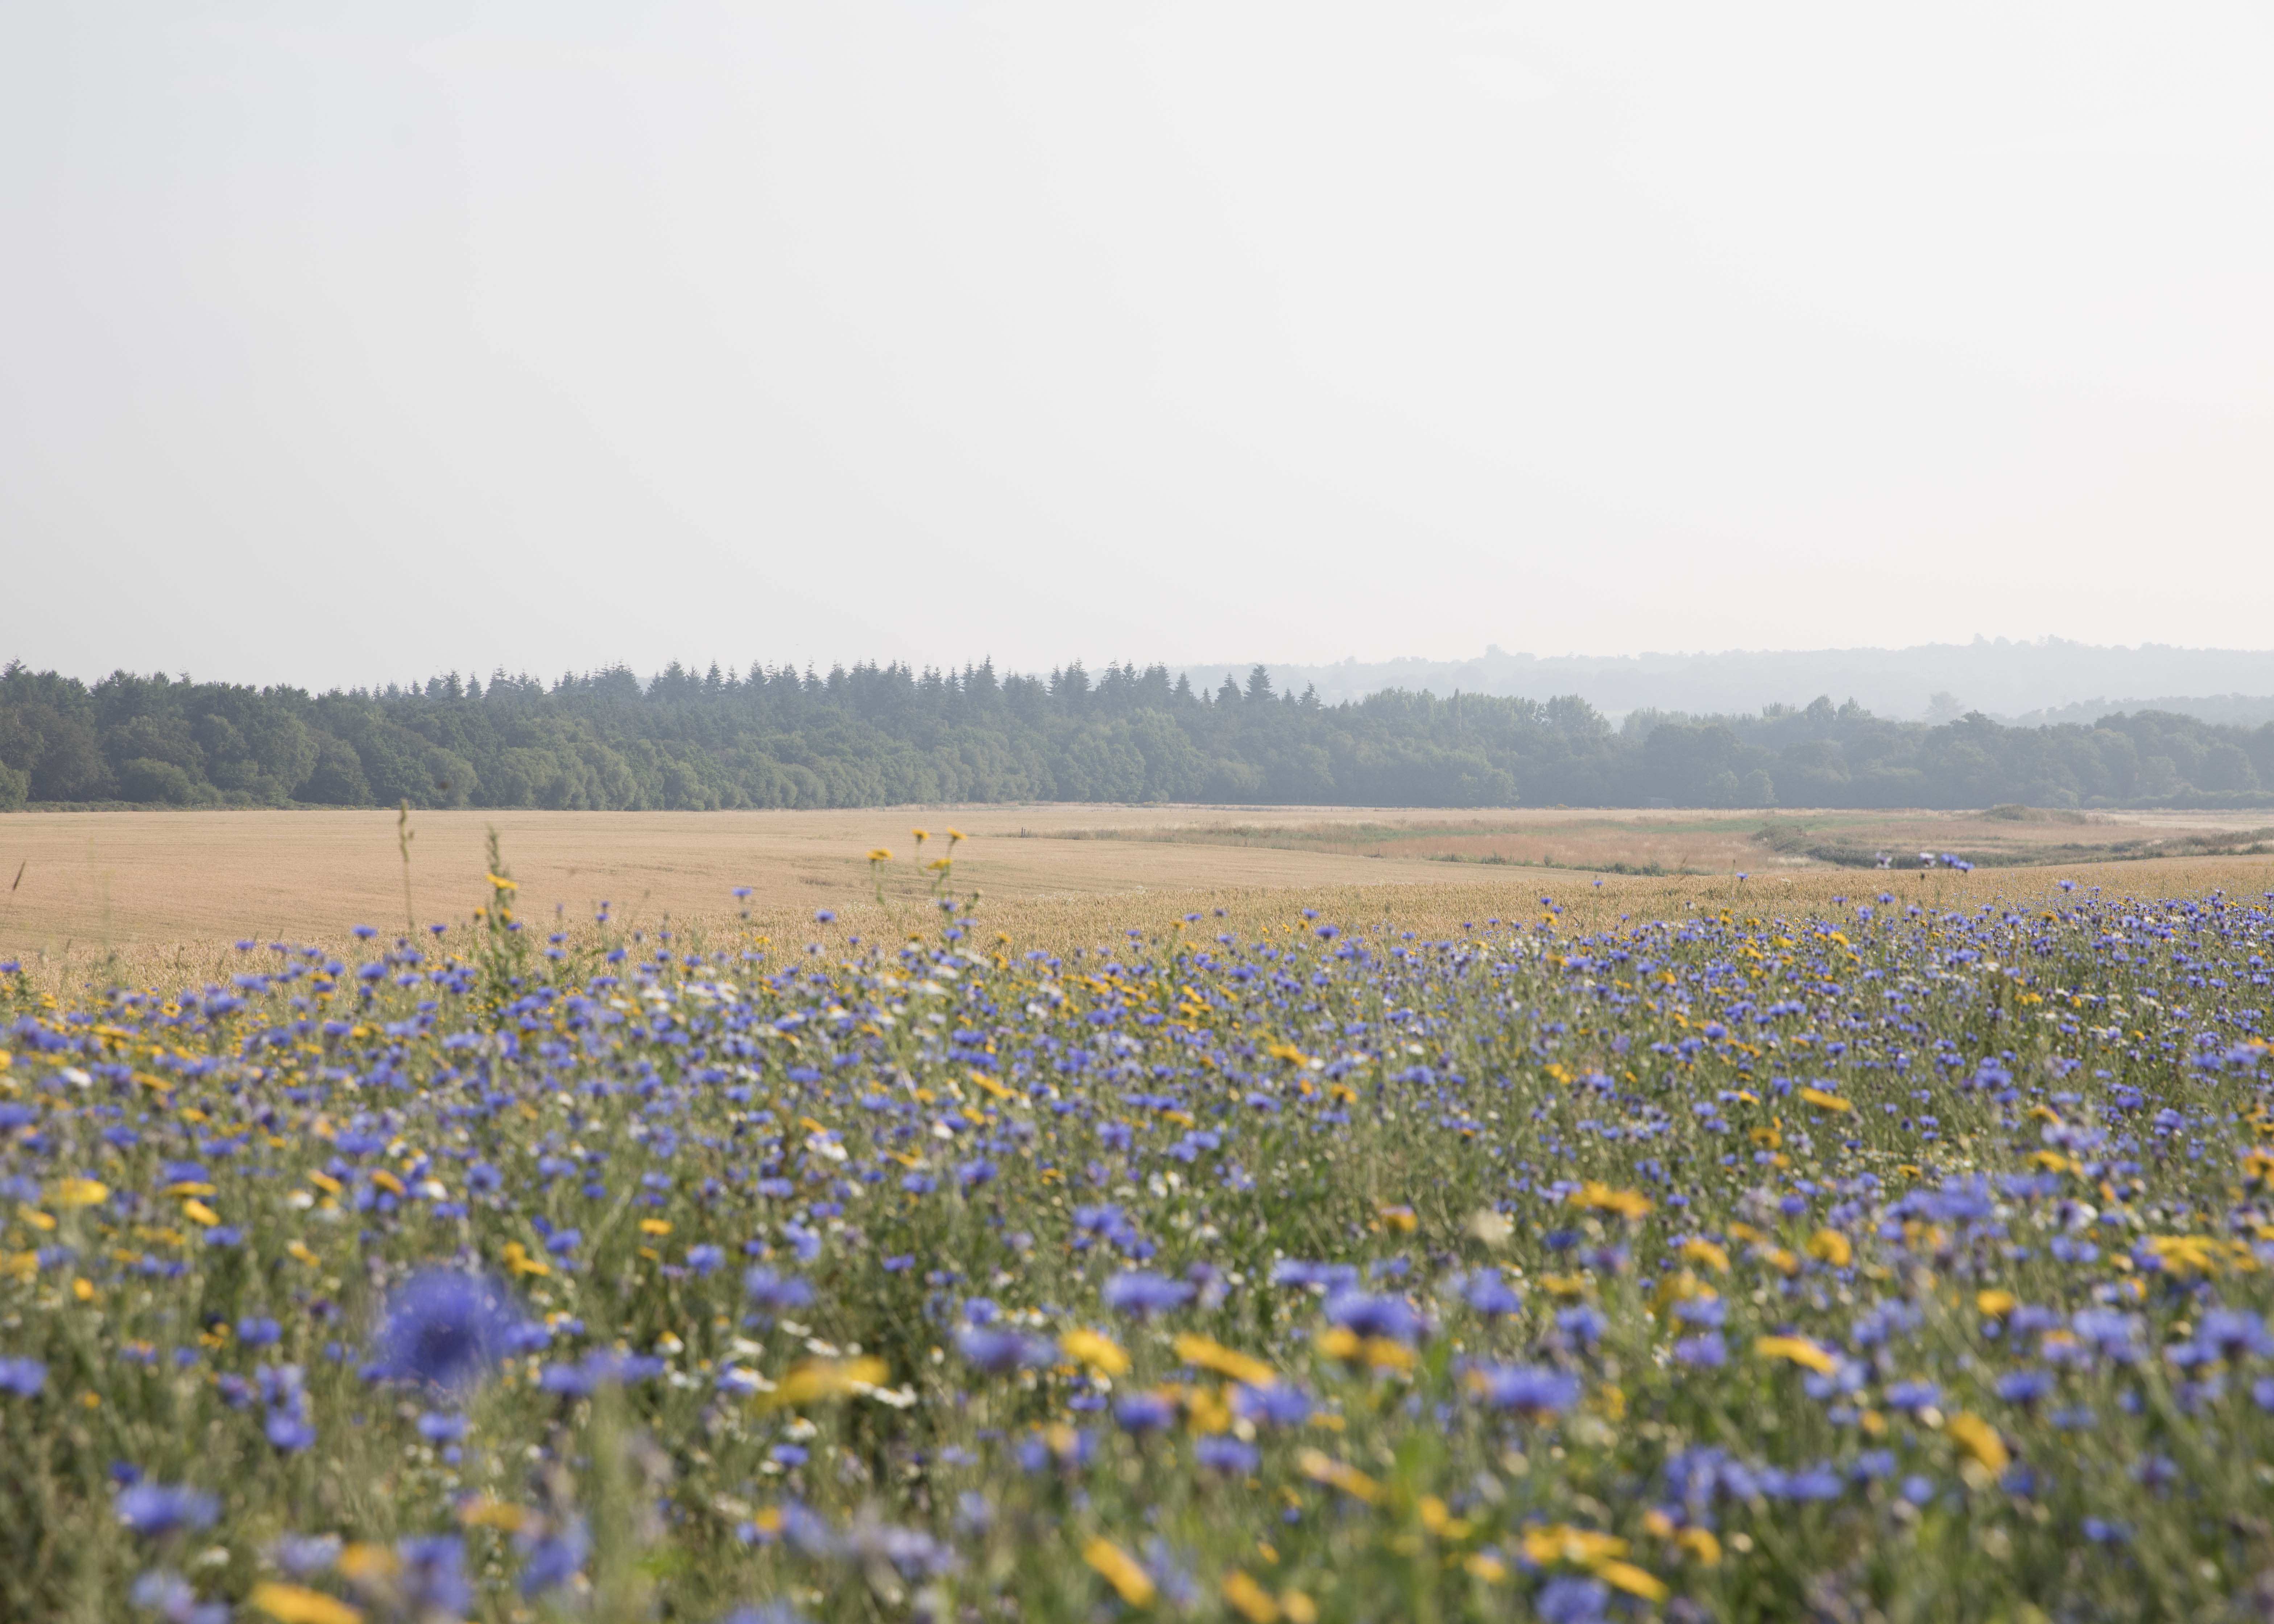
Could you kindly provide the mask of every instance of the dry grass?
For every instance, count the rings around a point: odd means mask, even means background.
[[[931,929],[936,917],[911,859],[910,826],[930,827],[937,853],[951,823],[970,838],[957,850],[954,891],[983,892],[979,922],[1023,949],[1111,948],[1127,929],[1215,932],[1301,929],[1304,907],[1347,928],[1448,936],[1494,918],[1537,919],[1542,895],[1556,899],[1566,932],[1713,907],[1796,915],[1890,892],[1940,907],[2043,902],[2062,878],[2138,896],[2274,891],[2274,858],[2201,857],[1896,875],[1784,862],[1752,838],[1758,815],[1543,813],[1492,816],[1273,808],[1116,808],[1109,827],[1089,806],[740,814],[419,814],[411,875],[418,920],[463,926],[488,889],[481,883],[485,828],[496,824],[529,921],[579,926],[605,898],[620,921],[693,947],[767,937],[775,947]],[[51,987],[111,981],[167,987],[205,981],[235,967],[232,937],[344,945],[356,921],[401,931],[404,904],[392,814],[249,813],[25,815],[0,819],[0,875],[24,876],[0,901],[0,957],[19,957]],[[1638,876],[1427,861],[1426,853],[1477,838],[1488,821],[1491,837],[1540,842],[1557,861],[1641,864],[1680,839],[1727,841],[1719,873]],[[2018,837],[2136,838],[2141,822],[2005,826]],[[1939,834],[1910,848],[1951,849],[1962,820],[1930,815],[1868,816]],[[863,853],[880,844],[897,853],[880,909]],[[1867,815],[1821,814],[1849,839]],[[737,883],[754,887],[745,919],[728,895]]]

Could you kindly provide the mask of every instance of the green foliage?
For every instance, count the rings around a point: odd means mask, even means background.
[[[24,798],[41,802],[700,809],[1032,800],[1464,807],[1653,804],[1708,807],[2249,806],[2274,803],[2274,723],[2248,731],[2157,713],[2105,717],[2094,724],[2019,729],[1969,715],[1934,727],[1886,720],[1826,699],[1738,718],[1635,712],[1617,730],[1575,695],[1534,700],[1390,691],[1334,707],[1274,688],[1266,671],[1201,692],[1159,667],[1110,666],[1096,680],[1077,663],[1041,678],[869,665],[802,674],[785,668],[697,674],[674,665],[644,685],[621,667],[546,684],[496,673],[486,687],[450,675],[404,688],[321,694],[117,674],[92,687],[12,665],[0,677],[0,808],[20,777]]]

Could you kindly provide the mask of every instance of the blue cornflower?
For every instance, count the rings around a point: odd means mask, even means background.
[[[1328,1297],[1323,1313],[1329,1323],[1364,1337],[1379,1338],[1410,1345],[1419,1338],[1424,1327],[1421,1319],[1403,1297],[1344,1290]]]
[[[990,1374],[1003,1375],[1023,1366],[1036,1366],[1047,1364],[1057,1356],[1053,1343],[1029,1337],[1007,1328],[966,1327],[955,1335],[956,1348],[964,1358]]]
[[[1602,1624],[1609,1597],[1608,1588],[1601,1581],[1562,1575],[1547,1581],[1533,1598],[1532,1609],[1544,1624]]]
[[[1193,1450],[1196,1462],[1206,1469],[1234,1476],[1247,1476],[1255,1473],[1260,1463],[1260,1451],[1254,1446],[1227,1433],[1202,1437],[1194,1442]]]
[[[1286,1382],[1276,1382],[1261,1387],[1239,1386],[1233,1390],[1233,1408],[1242,1417],[1279,1426],[1300,1425],[1313,1414],[1314,1406],[1309,1395],[1300,1388]]]
[[[455,1618],[463,1613],[472,1604],[472,1590],[463,1575],[463,1542],[457,1536],[445,1535],[402,1539],[395,1547],[402,1566],[395,1580],[406,1613],[421,1618],[432,1614]]]
[[[141,1574],[129,1591],[129,1598],[136,1606],[154,1613],[165,1624],[228,1624],[231,1609],[224,1602],[200,1603],[191,1584],[177,1572],[161,1569]]]
[[[34,1397],[41,1391],[47,1376],[47,1367],[41,1361],[28,1357],[0,1358],[0,1393],[8,1393],[22,1397]]]
[[[524,1598],[533,1597],[568,1583],[582,1568],[590,1552],[590,1539],[584,1518],[572,1515],[562,1524],[533,1539],[525,1535],[520,1542],[528,1553],[518,1588]]]
[[[1189,1282],[1176,1281],[1154,1272],[1140,1270],[1121,1272],[1107,1281],[1099,1294],[1106,1306],[1118,1312],[1141,1319],[1182,1306],[1196,1295],[1196,1288]]]
[[[760,1266],[747,1270],[744,1279],[745,1290],[753,1304],[762,1310],[776,1312],[806,1307],[814,1300],[811,1285],[800,1276],[778,1274],[772,1269]]]
[[[217,1517],[220,1507],[218,1498],[208,1492],[186,1486],[138,1483],[123,1490],[117,1498],[116,1508],[120,1522],[141,1537],[157,1538],[184,1530],[207,1528]]]
[[[1916,1411],[1939,1405],[1941,1395],[1939,1386],[1931,1381],[1909,1380],[1890,1385],[1886,1393],[1886,1402],[1890,1409],[1901,1411]]]
[[[1480,1364],[1471,1367],[1467,1379],[1472,1389],[1491,1408],[1517,1410],[1538,1417],[1566,1412],[1577,1405],[1582,1388],[1577,1375],[1546,1366],[1517,1366]]]
[[[430,1268],[414,1276],[391,1297],[380,1335],[381,1371],[398,1379],[423,1380],[448,1387],[461,1387],[479,1380],[500,1357],[511,1350],[519,1325],[501,1289],[486,1279],[454,1269]]]
[[[2049,1372],[2035,1370],[2018,1370],[2001,1375],[1994,1385],[1997,1395],[2005,1402],[2025,1405],[2034,1403],[2053,1389],[2054,1379]]]
[[[272,1410],[264,1425],[265,1435],[273,1446],[288,1453],[302,1451],[312,1446],[317,1435],[315,1427],[305,1417],[303,1407],[295,1405]]]
[[[1468,1278],[1464,1294],[1468,1305],[1477,1312],[1489,1316],[1509,1315],[1521,1312],[1523,1297],[1510,1287],[1496,1270],[1480,1269]]]
[[[1115,1405],[1115,1420],[1125,1430],[1136,1434],[1162,1430],[1173,1424],[1176,1413],[1175,1405],[1171,1401],[1157,1394],[1138,1393],[1123,1397]]]
[[[2263,1357],[2274,1353],[2274,1337],[2270,1337],[2264,1322],[2255,1314],[2224,1308],[2210,1310],[2203,1316],[2195,1338],[2196,1344],[2218,1358],[2233,1361],[2246,1355]]]

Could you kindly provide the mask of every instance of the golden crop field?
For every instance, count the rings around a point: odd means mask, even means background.
[[[338,943],[359,922],[399,934],[408,922],[462,926],[486,897],[485,842],[493,828],[531,928],[574,928],[606,900],[619,923],[699,940],[746,932],[806,940],[822,908],[837,914],[827,936],[911,929],[923,922],[933,876],[918,865],[954,847],[948,883],[957,896],[982,893],[981,922],[1024,946],[1100,945],[1125,929],[1165,929],[1196,912],[1207,930],[1284,925],[1306,906],[1343,923],[1442,934],[1497,917],[1534,917],[1549,895],[1578,929],[1740,902],[1764,911],[1796,912],[1890,890],[1937,903],[2041,898],[2061,878],[2135,894],[2274,890],[2274,857],[2260,854],[2110,860],[2156,840],[2190,850],[2248,838],[2248,818],[2137,814],[2040,823],[1953,814],[1548,810],[1495,812],[1034,805],[813,812],[666,813],[426,812],[411,815],[408,903],[396,815],[366,810],[22,814],[1,820],[0,954],[21,958],[62,980],[103,973],[139,982],[218,973],[237,938]],[[1901,874],[1833,866],[1808,853],[1825,846],[1962,852],[1987,863],[2032,853],[2056,861],[2037,866]],[[872,873],[871,850],[894,853]]]

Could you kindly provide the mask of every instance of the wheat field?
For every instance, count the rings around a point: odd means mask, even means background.
[[[1284,929],[1307,908],[1347,925],[1445,936],[1500,918],[1538,918],[1546,897],[1579,929],[1705,908],[1796,914],[1885,891],[1939,907],[2040,901],[2061,882],[2143,896],[2274,891],[2274,858],[2260,855],[2094,861],[2094,850],[2150,838],[2202,840],[2240,827],[2214,815],[2138,815],[2090,823],[2015,823],[1931,813],[1780,815],[1781,825],[1832,833],[1843,842],[1992,852],[2030,844],[2076,852],[2080,860],[2017,868],[1886,873],[1828,865],[1765,843],[1761,813],[1538,811],[1480,813],[1346,808],[1051,806],[757,813],[425,812],[410,815],[407,881],[396,814],[374,812],[29,813],[1,819],[0,958],[19,958],[44,981],[178,984],[225,973],[238,939],[344,944],[355,925],[463,929],[485,898],[486,840],[493,829],[531,928],[576,929],[606,901],[617,922],[693,944],[756,936],[783,944],[913,929],[925,924],[937,876],[919,865],[953,847],[947,889],[980,898],[979,922],[1024,948],[1105,947],[1124,931]]]

